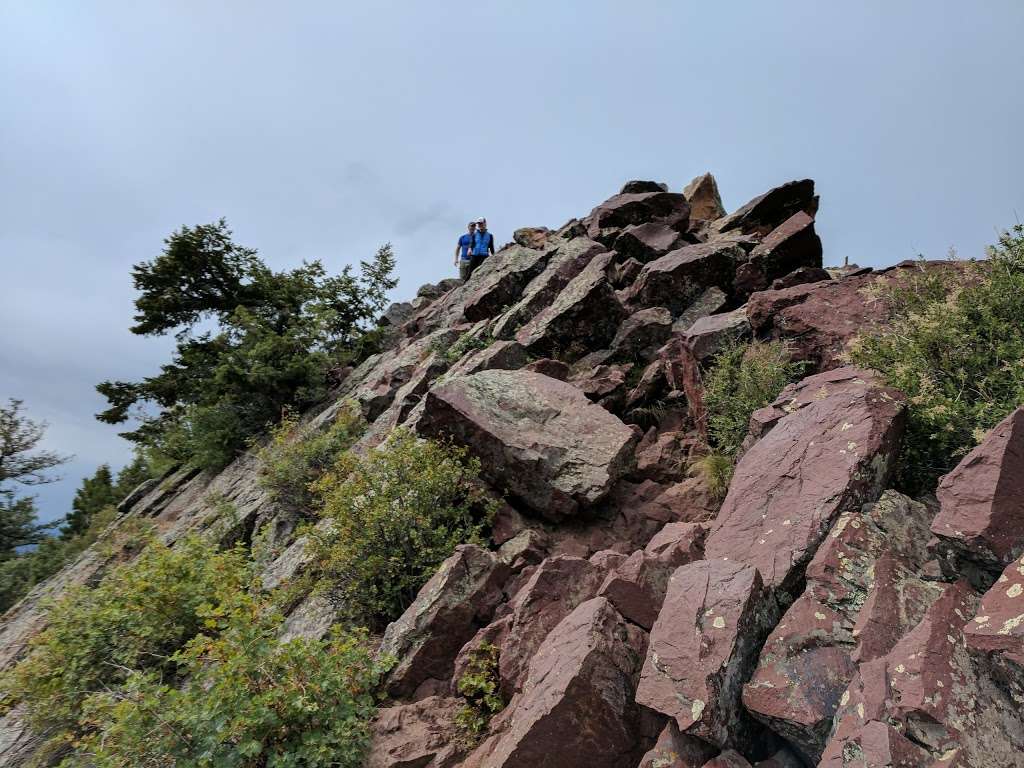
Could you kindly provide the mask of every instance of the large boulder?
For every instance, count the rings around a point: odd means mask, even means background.
[[[841,514],[876,499],[889,481],[904,424],[905,406],[902,394],[878,385],[869,373],[851,369],[838,385],[830,375],[806,378],[800,389],[816,394],[784,417],[743,455],[736,468],[727,496],[706,543],[706,557],[757,566],[767,586],[792,593],[800,584],[804,566],[812,559],[824,536]]]
[[[672,315],[666,308],[654,307],[635,312],[623,321],[609,347],[615,356],[628,360],[647,359],[667,340],[672,328]]]
[[[747,297],[750,293],[768,288],[776,278],[781,278],[799,268],[821,268],[822,248],[820,239],[814,230],[814,219],[800,210],[766,236],[750,253],[749,260],[737,269],[735,284],[736,294]]]
[[[807,569],[807,587],[774,629],[761,651],[758,667],[743,692],[743,704],[752,714],[796,746],[807,761],[816,764],[824,747],[841,696],[856,671],[855,661],[868,660],[888,653],[902,635],[914,627],[941,591],[937,585],[914,577],[927,559],[928,525],[933,514],[927,506],[889,490],[876,503],[842,514]]]
[[[937,492],[941,508],[933,523],[932,531],[939,539],[940,560],[948,576],[982,570],[974,579],[977,584],[987,586],[1002,572],[1003,568],[1024,552],[1024,406],[1017,409],[991,430],[982,442],[964,458],[952,472],[942,478]]]
[[[604,347],[614,336],[625,313],[606,274],[614,254],[604,253],[593,257],[583,270],[557,294],[552,303],[544,308],[516,333],[515,339],[534,355],[556,357],[571,362],[594,350]]]
[[[690,206],[690,221],[713,221],[725,216],[726,212],[722,203],[715,177],[708,172],[694,178],[683,190],[683,195]]]
[[[484,475],[542,516],[557,521],[572,516],[603,498],[617,479],[630,471],[635,437],[633,431],[606,410],[590,403],[584,394],[573,385],[534,372],[492,370],[456,378],[434,387],[426,396],[424,411],[416,427],[419,433],[429,437],[448,436],[469,447],[482,463]]]
[[[462,545],[442,564],[401,617],[387,627],[379,651],[398,660],[388,676],[387,689],[394,696],[411,696],[426,680],[448,681],[452,674],[455,659],[463,644],[473,636],[479,627],[487,623],[503,596],[501,588],[508,575],[508,568],[494,554],[475,545]]]
[[[632,225],[624,229],[615,241],[615,250],[624,259],[632,258],[642,263],[652,261],[685,243],[683,235],[670,225],[658,222],[649,222],[642,224]]]
[[[474,322],[494,316],[504,307],[518,300],[523,290],[532,279],[542,272],[550,256],[550,251],[527,248],[520,245],[513,245],[498,252],[483,262],[488,268],[485,272],[482,266],[478,271],[479,275],[473,282],[472,291],[464,301],[464,313],[467,320]]]
[[[605,247],[585,237],[577,237],[567,241],[558,240],[544,270],[525,287],[520,298],[496,320],[492,332],[496,338],[511,339],[517,330],[544,308],[550,305],[558,294],[598,255],[606,252]]]
[[[689,206],[682,194],[659,191],[621,193],[596,206],[582,222],[590,238],[611,245],[626,226],[650,222],[665,223],[681,232],[686,230],[689,216]]]
[[[1024,701],[1024,556],[1008,565],[997,581],[983,596],[974,619],[967,624],[964,630],[967,647],[992,668],[995,675],[1016,701]]]
[[[703,739],[720,747],[744,746],[757,730],[740,704],[742,682],[749,676],[760,640],[776,618],[767,600],[760,575],[756,568],[722,560],[704,560],[681,566],[672,574],[665,599],[651,632],[649,646],[636,696],[636,702],[674,718],[681,732]]]
[[[555,235],[546,227],[523,227],[515,230],[513,234],[513,241],[518,244],[526,248],[539,249],[543,249],[547,247],[550,239]]]
[[[727,293],[731,291],[736,265],[745,261],[746,256],[740,248],[732,244],[705,243],[685,246],[669,253],[645,265],[642,271],[625,296],[627,303],[639,306],[664,306],[676,313],[684,312],[708,287],[716,286]]]
[[[668,191],[668,185],[664,183],[647,180],[631,180],[626,182],[620,190],[620,194],[630,194]]]
[[[813,216],[817,209],[817,198],[814,194],[814,182],[810,178],[798,181],[792,181],[775,188],[751,200],[733,213],[715,222],[713,228],[722,233],[738,230],[745,234],[753,233],[766,235],[796,213],[801,211]]]
[[[624,621],[606,599],[594,598],[578,606],[548,636],[533,659],[523,691],[508,704],[507,730],[482,744],[466,765],[490,768],[537,768],[545,766],[564,768],[617,768],[635,763],[639,756],[639,714],[632,698],[645,643],[643,632]]]

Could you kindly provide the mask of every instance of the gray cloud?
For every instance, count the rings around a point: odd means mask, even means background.
[[[287,6],[270,2],[73,4],[39,0],[0,6],[0,240],[0,397],[21,396],[36,416],[51,421],[50,446],[78,455],[64,482],[40,491],[46,516],[63,515],[79,478],[101,461],[124,462],[128,451],[113,429],[91,419],[102,404],[91,388],[99,379],[143,377],[167,357],[167,341],[132,337],[127,331],[132,312],[131,264],[158,254],[164,236],[179,226],[228,217],[239,241],[256,247],[275,268],[319,257],[333,270],[366,257],[384,240],[396,246],[401,296],[451,273],[450,252],[467,218],[484,214],[502,243],[518,225],[559,225],[610,194],[627,178],[653,177],[679,188],[693,175],[712,169],[730,209],[789,177],[815,177],[822,197],[819,225],[829,261],[882,265],[915,255],[976,254],[1024,208],[1019,132],[1024,120],[1019,84],[1024,5],[998,0],[968,10],[947,0],[849,4],[681,4],[672,2],[568,4],[527,3],[309,3]]]

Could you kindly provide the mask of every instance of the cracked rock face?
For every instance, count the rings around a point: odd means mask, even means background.
[[[591,403],[579,389],[568,383],[533,372],[491,370],[453,379],[431,390],[426,397],[425,411],[418,424],[419,433],[428,436],[449,436],[472,450],[482,460],[484,476],[527,504],[536,513],[554,521],[568,518],[605,497],[614,482],[631,468],[633,446],[637,438],[633,431],[605,409]]]
[[[1003,568],[1024,552],[1024,408],[1018,408],[992,430],[978,446],[965,457],[952,472],[942,478],[937,493],[941,509],[933,522],[932,531],[940,540],[940,557],[949,576],[978,568],[996,578]],[[986,581],[985,575],[974,578],[975,583]]]
[[[804,386],[814,398],[789,413],[747,451],[737,465],[729,491],[706,543],[706,557],[754,565],[771,589],[791,589],[802,574],[802,567],[813,557],[826,532],[843,512],[854,510],[879,496],[889,478],[904,423],[904,402],[901,394],[874,384],[870,374],[848,370],[848,384],[832,388],[826,380],[816,392],[813,381]]]
[[[749,674],[760,638],[774,622],[773,609],[756,568],[722,560],[704,560],[679,567],[671,576],[663,604],[651,632],[649,646],[636,696],[637,702],[673,718],[681,732],[723,747],[744,743],[753,729],[739,702],[742,684]]]

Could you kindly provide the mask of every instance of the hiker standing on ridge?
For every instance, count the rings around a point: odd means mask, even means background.
[[[476,221],[476,232],[474,236],[472,257],[470,273],[479,267],[487,256],[494,254],[494,242],[493,235],[487,231],[487,226],[486,219],[482,217]]]
[[[454,264],[458,267],[460,280],[467,281],[473,269],[472,261],[476,228],[476,221],[470,221],[467,226],[467,233],[459,237],[455,251],[455,259]]]

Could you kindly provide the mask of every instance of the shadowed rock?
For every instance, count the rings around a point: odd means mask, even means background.
[[[737,269],[734,288],[737,295],[744,297],[755,291],[767,289],[776,278],[781,278],[799,268],[820,268],[822,260],[822,247],[820,239],[815,231],[813,218],[801,211],[796,213],[771,232],[751,251],[748,261]]]
[[[625,297],[627,303],[639,306],[664,306],[677,313],[685,310],[709,287],[717,287],[727,293],[731,292],[736,265],[745,261],[746,256],[741,249],[731,244],[703,243],[682,247],[646,264]]]
[[[394,696],[410,696],[425,680],[447,681],[451,676],[455,658],[462,646],[490,617],[502,597],[501,588],[508,575],[508,567],[493,554],[474,545],[462,545],[442,564],[401,617],[387,627],[379,651],[396,659],[397,663],[388,676],[386,688]]]
[[[754,233],[766,235],[796,213],[801,211],[813,216],[817,208],[817,199],[814,193],[814,181],[809,179],[792,181],[775,188],[753,199],[733,213],[715,222],[713,228],[722,233],[738,230],[745,234]]]
[[[550,256],[550,252],[513,245],[488,258],[485,264],[494,260],[495,265],[474,282],[473,289],[464,304],[464,312],[467,320],[474,322],[494,316],[503,308],[518,299],[526,285],[544,269]]]

